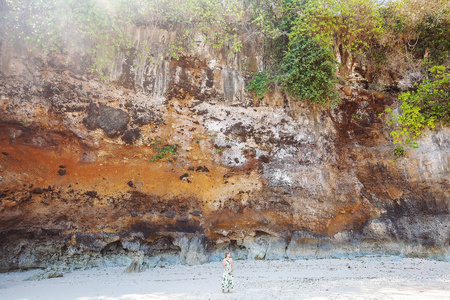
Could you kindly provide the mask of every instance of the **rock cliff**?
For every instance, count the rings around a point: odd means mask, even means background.
[[[28,50],[25,44],[0,45],[0,270],[22,269],[60,265],[80,267],[112,263],[126,264],[139,255],[146,264],[177,263],[195,264],[221,258],[225,250],[231,250],[238,259],[271,259],[382,254],[450,259],[450,129],[442,128],[429,132],[420,140],[418,149],[408,149],[406,157],[394,160],[394,148],[384,121],[378,115],[394,103],[395,95],[378,93],[355,85],[341,86],[340,91],[342,102],[331,107],[315,106],[291,100],[275,89],[262,100],[255,101],[244,91],[248,72],[261,66],[261,43],[255,40],[245,45],[239,54],[227,49],[214,50],[199,39],[196,49],[176,59],[169,55],[169,47],[175,36],[172,32],[141,27],[133,29],[136,50],[144,39],[151,46],[153,59],[143,61],[131,51],[117,55],[107,84],[88,72],[88,55],[43,54]]]

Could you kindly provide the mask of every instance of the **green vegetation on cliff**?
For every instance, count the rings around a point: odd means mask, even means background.
[[[450,122],[450,68],[443,66],[435,66],[429,70],[429,74],[421,83],[416,85],[417,89],[414,91],[408,91],[398,95],[401,102],[399,114],[394,114],[390,108],[386,109],[386,113],[391,113],[392,121],[389,123],[397,127],[391,133],[395,143],[405,143],[409,145],[416,146],[415,139],[419,137],[425,127],[433,129],[439,123],[446,124]]]
[[[129,28],[143,26],[155,29],[163,29],[176,34],[167,53],[159,54],[178,59],[181,53],[188,54],[201,44],[206,44],[229,55],[237,53],[256,36],[265,41],[263,63],[246,88],[259,100],[273,86],[278,86],[294,100],[305,100],[318,103],[329,103],[337,98],[336,82],[348,83],[357,65],[365,74],[367,88],[379,90],[394,90],[398,87],[374,79],[382,77],[393,77],[392,82],[404,78],[406,83],[402,90],[411,89],[399,97],[402,113],[393,119],[401,125],[401,131],[395,130],[392,135],[397,143],[400,135],[410,134],[406,142],[418,137],[423,127],[433,127],[438,122],[448,122],[448,85],[445,81],[450,63],[450,0],[383,0],[228,0],[224,1],[202,0],[19,0],[5,0],[0,3],[0,42],[25,41],[30,49],[38,48],[45,53],[57,53],[68,54],[80,53],[89,56],[87,62],[92,72],[107,80],[117,54],[134,55],[143,61],[152,59],[151,45],[143,44],[138,45]],[[430,100],[429,87],[436,83],[443,92]],[[412,115],[420,115],[416,119],[421,121],[413,121]]]
[[[145,26],[157,29],[166,29],[177,33],[177,41],[170,46],[172,57],[177,58],[179,53],[190,48],[197,42],[196,37],[201,32],[206,42],[216,48],[222,48],[225,44],[235,51],[240,51],[243,42],[238,39],[238,31],[242,25],[245,12],[240,0],[229,0],[225,3],[209,0],[191,0],[187,1],[177,0],[107,0],[103,1],[91,0],[5,0],[0,3],[0,25],[2,29],[0,33],[0,41],[14,42],[20,40],[27,42],[31,50],[37,48],[45,54],[53,52],[89,54],[92,58],[91,63],[91,71],[100,75],[106,80],[114,59],[120,51],[129,55],[135,50],[134,38],[129,30],[131,26]],[[142,59],[150,58],[150,45],[139,45],[141,52],[136,54]]]
[[[99,75],[103,76],[114,57],[118,52],[131,46],[131,37],[125,29],[132,24],[131,19],[127,17],[128,8],[123,0],[115,0],[107,1],[105,5],[101,5],[99,1],[91,0],[5,0],[1,9],[0,23],[2,28],[0,39],[12,42],[19,40],[26,41],[30,51],[37,48],[46,54],[54,52],[71,53],[86,53],[92,55],[91,71],[96,71]]]
[[[429,1],[421,0],[378,1],[372,0],[311,0],[307,1],[293,0],[263,1],[263,8],[258,10],[255,22],[268,37],[266,44],[267,64],[270,76],[258,85],[260,91],[265,91],[261,87],[261,83],[272,84],[268,78],[277,83],[292,97],[299,100],[309,100],[313,102],[326,103],[335,98],[335,81],[346,82],[356,62],[363,65],[372,72],[371,77],[384,76],[394,73],[396,77],[403,77],[409,80],[409,90],[399,95],[400,114],[392,114],[389,123],[396,126],[391,133],[395,143],[403,142],[413,146],[424,128],[433,128],[438,124],[448,124],[450,111],[449,98],[448,67],[450,63],[450,2],[446,0]],[[383,91],[389,87],[369,82],[369,87]],[[298,47],[298,41],[308,41],[308,50]],[[328,50],[339,62],[332,71],[334,59],[326,55]],[[261,92],[255,94],[261,99]]]
[[[306,99],[313,102],[324,103],[334,98],[338,98],[335,89],[335,60],[332,51],[327,46],[322,44],[321,41],[315,38],[301,35],[294,38],[289,42],[287,53],[280,62],[278,79],[282,87],[288,94],[296,99]]]

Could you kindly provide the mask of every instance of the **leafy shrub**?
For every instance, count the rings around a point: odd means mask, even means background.
[[[206,42],[218,49],[228,44],[235,53],[240,51],[242,44],[238,36],[238,32],[245,14],[243,6],[243,1],[239,0],[216,1],[214,0],[152,0],[145,1],[137,0],[121,0],[119,1],[131,2],[134,9],[137,13],[136,21],[150,25],[156,24],[171,29],[178,29],[178,33],[177,40],[183,41],[184,50],[189,50],[189,46],[195,45],[195,40],[196,36],[199,32],[203,34]]]
[[[396,148],[394,150],[394,160],[396,160],[405,156],[406,155],[406,151],[404,147],[400,146],[396,146]]]
[[[280,63],[279,74],[279,81],[283,89],[290,95],[296,99],[303,99],[318,103],[325,103],[330,100],[337,99],[337,93],[335,89],[336,78],[335,71],[336,63],[330,47],[322,43],[316,39],[305,36],[297,36],[290,42],[288,51]]]
[[[269,78],[268,74],[265,72],[255,72],[252,79],[246,86],[246,90],[252,93],[253,93],[255,99],[261,99],[264,97],[265,93],[269,91],[270,89],[270,85],[271,81]]]
[[[296,20],[292,35],[298,35],[305,34],[314,36],[320,40],[332,45],[341,45],[344,51],[362,53],[370,47],[370,43],[372,39],[378,36],[381,30],[381,19],[378,10],[378,3],[374,0],[344,0],[340,1],[330,0],[311,0],[306,2],[301,15]]]
[[[391,113],[392,121],[388,122],[395,125],[397,128],[390,133],[395,143],[404,142],[412,146],[417,146],[416,140],[421,134],[424,128],[428,127],[432,129],[435,128],[436,124],[441,122],[444,124],[450,123],[450,68],[443,66],[435,66],[429,70],[429,76],[421,83],[416,85],[417,90],[405,92],[399,95],[399,100],[403,101],[400,107],[401,113],[397,115]],[[392,113],[392,109],[388,109],[384,112]]]
[[[450,9],[446,10],[442,10],[435,14],[425,15],[421,21],[416,27],[416,31],[419,32],[417,47],[415,52],[421,57],[429,58],[434,63],[441,64],[446,62],[450,54]]]
[[[373,0],[344,0],[340,1],[328,0],[285,0],[275,1],[262,0],[256,1],[259,5],[255,9],[255,22],[268,38],[266,43],[265,52],[266,64],[271,80],[278,81],[286,93],[298,100],[302,99],[320,103],[325,103],[338,97],[335,87],[337,80],[336,70],[337,66],[332,48],[340,49],[341,66],[344,74],[348,73],[347,66],[353,55],[367,52],[381,31],[380,19],[377,2]]]
[[[378,45],[383,45],[386,49],[386,53],[391,53],[391,61],[400,60],[397,64],[404,69],[408,67],[408,62],[401,59],[407,57],[412,64],[416,61],[424,59],[430,63],[428,67],[435,65],[448,63],[450,51],[450,1],[446,0],[436,0],[432,1],[424,0],[399,0],[389,2],[379,8],[383,29],[378,41]]]

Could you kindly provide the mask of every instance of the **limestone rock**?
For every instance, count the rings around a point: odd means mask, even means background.
[[[206,243],[205,238],[202,238],[195,236],[190,237],[182,236],[173,241],[175,242],[173,243],[181,248],[180,256],[183,262],[190,265],[199,264],[204,263],[208,261],[208,256],[206,252]]]
[[[37,274],[30,277],[24,280],[25,281],[39,281],[45,279],[59,278],[63,277],[63,273],[62,273],[52,270],[46,272]]]
[[[144,269],[142,265],[141,260],[139,257],[135,257],[132,263],[126,268],[125,273],[136,273],[144,271]]]

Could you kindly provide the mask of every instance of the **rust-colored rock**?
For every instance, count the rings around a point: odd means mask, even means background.
[[[348,86],[344,86],[342,89],[345,95],[347,96],[351,96],[352,94],[352,88]]]

